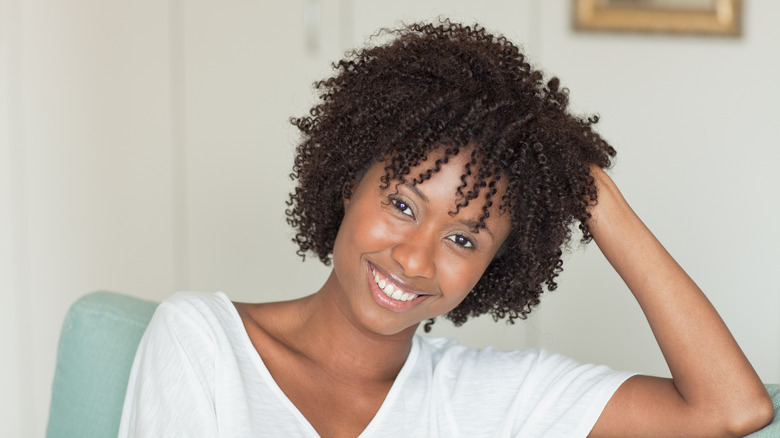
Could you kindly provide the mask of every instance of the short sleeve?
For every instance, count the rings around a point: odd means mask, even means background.
[[[532,385],[525,390],[533,390],[533,405],[527,405],[524,414],[528,420],[524,426],[527,436],[535,436],[538,432],[545,436],[587,436],[590,432],[610,399],[619,386],[633,374],[613,370],[605,365],[582,364],[570,358],[540,350],[537,362],[529,375]]]
[[[441,394],[439,411],[444,413],[447,424],[453,424],[452,436],[583,437],[587,436],[614,392],[632,374],[613,370],[608,367],[584,364],[563,356],[536,349],[499,351],[492,348],[476,349],[447,343],[436,346],[440,355],[435,367],[434,391]]]
[[[163,302],[157,309],[139,345],[129,379],[119,430],[119,437],[213,437],[218,435],[214,404],[215,343],[203,323],[173,303]]]

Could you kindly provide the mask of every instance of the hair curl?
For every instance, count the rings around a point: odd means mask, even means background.
[[[532,68],[517,47],[502,36],[491,35],[478,25],[466,26],[446,20],[438,23],[417,23],[398,29],[379,32],[396,37],[387,44],[355,50],[334,65],[335,76],[315,83],[320,99],[307,116],[290,120],[303,133],[290,177],[299,181],[288,202],[287,222],[298,230],[294,238],[302,257],[311,250],[328,266],[344,212],[342,200],[372,163],[385,160],[384,185],[395,180],[405,181],[411,168],[421,163],[434,148],[447,147],[443,158],[421,175],[410,175],[414,183],[422,183],[438,170],[438,166],[467,146],[473,147],[459,190],[459,209],[486,192],[480,227],[484,225],[500,180],[505,180],[507,192],[500,200],[500,209],[510,211],[513,231],[470,294],[445,316],[458,326],[470,317],[490,313],[494,319],[524,319],[538,302],[544,287],[551,291],[557,288],[556,278],[562,270],[562,248],[572,237],[571,225],[578,221],[584,244],[592,238],[587,226],[588,207],[596,202],[597,192],[588,168],[592,165],[608,168],[616,151],[592,129],[598,117],[580,118],[567,112],[568,92],[555,76],[545,83],[541,72]],[[424,327],[429,330],[432,319]]]

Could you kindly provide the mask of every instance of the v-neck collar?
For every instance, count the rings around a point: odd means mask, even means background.
[[[278,385],[255,348],[247,332],[240,315],[234,305],[226,295],[220,294],[228,303],[232,309],[233,322],[242,334],[243,348],[247,350],[259,374],[265,381],[267,385],[279,400],[308,432],[313,437],[319,437],[317,431]],[[369,437],[378,426],[384,416],[401,392],[405,382],[412,370],[419,354],[420,349],[418,336],[414,335],[412,339],[412,345],[406,359],[377,412],[366,427],[358,437]]]

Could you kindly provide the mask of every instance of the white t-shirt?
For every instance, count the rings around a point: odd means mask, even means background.
[[[462,346],[450,339],[415,336],[410,353],[378,412],[360,437],[583,437],[587,435],[615,390],[630,374],[611,370],[605,366],[582,365],[567,358],[540,350],[498,351],[492,348],[479,349]],[[249,339],[237,310],[224,294],[179,293],[159,305],[140,344],[130,376],[118,437],[318,437],[317,433],[274,381]]]

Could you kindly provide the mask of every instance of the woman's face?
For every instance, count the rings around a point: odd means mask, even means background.
[[[384,174],[384,163],[375,163],[366,173],[345,204],[345,214],[334,245],[333,258],[335,279],[338,289],[336,296],[340,309],[356,324],[378,334],[391,335],[416,326],[422,321],[444,314],[458,305],[473,288],[510,232],[511,222],[508,213],[500,212],[498,206],[505,187],[501,183],[486,223],[487,228],[475,232],[476,221],[483,215],[484,195],[470,202],[467,207],[452,216],[458,197],[456,191],[461,182],[464,166],[471,154],[469,149],[463,149],[428,180],[415,186],[393,182],[383,191],[380,179]],[[441,149],[430,153],[427,160],[411,170],[410,175],[414,176],[430,167],[444,153]]]

